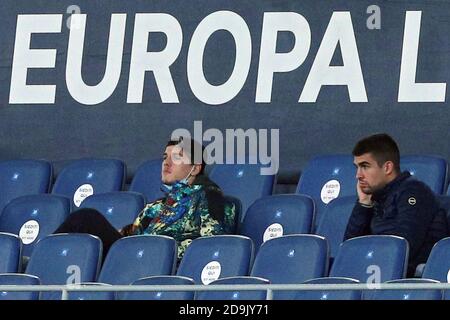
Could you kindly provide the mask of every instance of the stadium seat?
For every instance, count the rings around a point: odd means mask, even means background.
[[[47,193],[49,190],[52,177],[52,167],[49,162],[40,160],[12,160],[8,161],[0,161],[0,214],[7,203],[13,199],[25,195],[30,195],[34,194]]]
[[[57,177],[51,193],[65,196],[72,200],[73,205],[78,208],[85,198],[89,197],[90,195],[122,190],[123,185],[125,181],[125,175],[126,169],[124,164],[121,160],[107,159],[80,159],[72,162],[64,167]]]
[[[364,295],[364,300],[442,300],[443,296],[442,290],[430,289],[409,289],[387,290],[380,290],[382,289],[375,290],[365,290]],[[399,279],[386,282],[391,284],[398,283],[439,283],[439,281],[428,279],[422,279],[412,278],[410,279]]]
[[[219,235],[217,236],[201,237],[194,240],[188,247],[181,261],[177,271],[177,275],[188,277],[194,280],[196,284],[208,284],[213,281],[221,278],[233,276],[247,276],[253,259],[254,247],[251,239],[247,237],[238,235]]]
[[[224,195],[225,200],[228,205],[233,205],[235,209],[234,229],[232,231],[233,234],[237,234],[239,232],[240,224],[239,218],[241,217],[242,213],[242,202],[236,197],[231,196],[227,195]]]
[[[132,223],[144,207],[145,203],[145,200],[142,194],[134,192],[108,192],[110,193],[95,194],[87,198],[81,203],[80,208],[92,208],[102,213],[107,219],[116,229],[120,229],[126,225]]]
[[[96,280],[102,255],[102,243],[98,237],[87,234],[53,234],[41,239],[35,246],[25,271],[26,274],[34,275],[38,277],[43,285],[57,285],[93,282]],[[40,299],[61,299],[61,292],[43,292]]]
[[[262,243],[270,239],[281,236],[291,234],[303,234],[310,233],[314,215],[314,204],[312,198],[307,196],[290,194],[284,195],[275,195],[269,196],[256,200],[249,208],[240,229],[240,234],[250,237],[253,241],[255,246],[255,252],[257,252]]]
[[[194,291],[131,291],[129,292],[118,292],[116,296],[120,300],[194,300]],[[133,282],[132,285],[193,285],[194,281],[190,278],[179,276],[154,276],[139,279]]]
[[[404,278],[406,276],[409,248],[407,241],[403,238],[397,236],[383,235],[372,235],[353,238],[346,241],[341,244],[339,251],[331,268],[330,277],[347,277],[355,279],[365,283],[381,283],[391,280]]]
[[[256,290],[252,291],[242,290],[236,290],[232,291],[197,291],[195,300],[266,300],[267,292],[266,290]],[[269,280],[261,278],[255,277],[242,276],[240,277],[231,277],[219,279],[210,283],[210,285],[231,284],[270,284]]]
[[[39,277],[24,274],[12,273],[7,274],[0,274],[0,286],[3,285],[40,285]],[[0,291],[0,300],[39,300],[39,291],[30,291],[24,292],[20,291]]]
[[[66,218],[69,214],[71,205],[69,199],[60,196],[45,194],[24,196],[14,199],[4,208],[3,213],[0,217],[0,231],[12,233],[18,235],[21,239],[23,244],[22,251],[22,255],[28,257],[30,256],[34,247],[38,240],[54,232],[58,227]]]
[[[161,190],[161,177],[162,159],[154,159],[145,162],[140,165],[137,169],[133,177],[129,190],[143,194],[146,198],[148,202],[152,202],[157,199],[164,197],[164,193]]]
[[[317,227],[326,206],[330,201],[338,197],[349,196],[356,196],[356,171],[353,162],[353,157],[349,155],[325,155],[313,158],[304,169],[298,183],[296,193],[308,195],[312,197],[316,205],[316,212],[315,227]]]
[[[346,196],[344,197],[340,197],[333,200],[327,205],[324,211],[315,233],[324,237],[327,239],[330,249],[330,258],[333,260],[337,255],[340,245],[343,241],[348,222],[357,199],[357,196]]]
[[[299,300],[361,300],[361,290],[302,290],[296,292],[294,299]],[[359,283],[359,281],[354,279],[349,278],[337,277],[323,277],[309,280],[304,282],[304,284],[346,284]]]
[[[264,167],[258,164],[216,164],[211,170],[209,176],[222,190],[224,194],[230,195],[239,198],[242,203],[242,214],[238,221],[242,222],[247,210],[254,201],[262,197],[267,196],[272,194],[274,183],[274,175],[261,175],[260,169]]]
[[[425,265],[422,276],[423,278],[432,279],[445,283],[450,282],[450,236],[437,242],[433,247]]]
[[[137,236],[130,236],[117,240],[111,247],[104,262],[98,278],[99,282],[110,284],[120,284],[124,285],[129,284],[140,278],[158,275],[170,275],[174,273],[176,265],[176,255],[177,249],[175,240],[171,237],[159,235],[139,235]]]
[[[22,257],[21,253],[22,249],[22,243],[20,239],[17,235],[2,232],[0,235],[0,273],[13,273],[21,271],[21,261]]]
[[[115,292],[111,291],[68,291],[67,301],[68,300],[114,300],[115,298]],[[108,284],[98,282],[94,282],[92,283],[82,283],[83,286],[111,286]]]
[[[450,290],[443,290],[443,300],[450,300]]]
[[[315,235],[287,235],[266,241],[260,248],[256,256],[251,272],[251,276],[259,277],[267,279],[274,284],[299,284],[309,279],[326,276],[328,264],[328,245],[326,240],[322,237]],[[276,291],[274,294],[274,299],[291,299],[295,296],[295,292],[289,291]]]
[[[418,180],[422,181],[430,187],[432,191],[438,194],[444,194],[447,180],[447,175],[448,167],[447,163],[445,159],[440,157],[428,155],[411,155],[407,156],[402,156],[400,162],[402,171],[408,171]]]

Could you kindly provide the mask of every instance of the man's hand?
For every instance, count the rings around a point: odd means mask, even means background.
[[[371,194],[367,194],[362,191],[360,185],[360,181],[358,181],[357,184],[357,191],[359,202],[359,203],[364,205],[371,206],[373,205],[373,203],[371,199]]]

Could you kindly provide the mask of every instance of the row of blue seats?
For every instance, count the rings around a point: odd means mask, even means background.
[[[102,266],[102,243],[97,237],[85,234],[60,234],[47,236],[39,241],[26,267],[25,274],[15,274],[9,277],[10,281],[24,279],[26,284],[30,279],[29,275],[37,277],[40,284],[94,283],[105,284],[130,284],[142,278],[163,275],[167,276],[174,275],[189,278],[189,282],[206,285],[223,278],[252,276],[264,280],[241,278],[244,283],[300,284],[313,279],[327,277],[323,282],[356,283],[380,283],[405,278],[409,251],[406,239],[394,236],[367,236],[351,239],[342,243],[334,262],[329,270],[329,251],[327,239],[316,235],[289,235],[272,239],[264,243],[255,256],[254,245],[251,239],[245,236],[229,235],[198,238],[189,246],[178,267],[176,257],[176,243],[174,239],[166,236],[136,236],[120,239],[111,248]],[[432,281],[448,282],[450,266],[450,238],[445,238],[438,242],[433,248],[422,274],[423,281]],[[18,270],[20,262],[20,239],[14,235],[0,234],[2,264],[7,264],[10,271]],[[289,291],[274,291],[274,299],[294,299],[301,293]],[[60,293],[41,293],[43,299],[61,299]],[[97,295],[78,292],[77,297],[94,297]],[[14,292],[7,292],[4,297],[14,298]],[[6,284],[8,277],[4,277],[2,284]],[[140,284],[148,283],[142,279]],[[340,278],[352,279],[341,281]]]
[[[355,196],[340,197],[335,199],[328,204],[320,217],[316,214],[314,200],[309,196],[293,194],[266,196],[255,201],[248,210],[242,223],[237,223],[235,234],[247,236],[254,242],[256,252],[264,241],[279,236],[293,234],[307,234],[312,233],[323,236],[327,239],[330,247],[330,257],[334,258],[342,241],[349,218],[356,200]],[[5,232],[17,235],[23,240],[23,256],[30,256],[35,245],[38,240],[54,232],[58,227],[70,214],[72,207],[69,200],[65,197],[47,194],[23,196],[10,201],[0,216],[0,232]],[[101,212],[112,225],[118,229],[132,222],[145,205],[144,197],[140,193],[128,192],[111,192],[113,193],[95,194],[87,198],[79,207],[86,208],[93,208]],[[450,224],[450,196],[440,196],[442,206],[448,211]],[[228,201],[233,202],[237,209],[238,217],[241,210],[240,200],[227,195]],[[318,227],[314,228],[314,220],[319,220]]]
[[[13,199],[23,195],[45,193],[49,192],[68,197],[77,208],[88,195],[124,190],[126,178],[126,166],[122,161],[109,159],[80,159],[72,162],[64,167],[51,186],[52,176],[52,167],[49,162],[41,160],[16,160],[0,162],[0,212],[7,203]],[[295,193],[309,195],[315,200],[318,216],[322,212],[328,202],[337,197],[350,196],[355,195],[355,170],[352,157],[345,155],[329,155],[313,158],[303,170]],[[211,179],[221,187],[225,194],[239,198],[242,204],[242,213],[245,213],[252,203],[259,198],[272,194],[275,181],[275,175],[260,175],[261,164],[235,164],[233,165],[214,165],[209,172]],[[445,159],[435,156],[405,156],[401,158],[402,170],[408,170],[418,179],[424,181],[436,194],[443,195],[447,187],[448,166]],[[145,162],[139,167],[134,175],[128,190],[141,193],[145,196],[147,201],[151,201],[163,195],[160,188],[161,159],[156,159]],[[240,222],[245,217],[241,215]]]

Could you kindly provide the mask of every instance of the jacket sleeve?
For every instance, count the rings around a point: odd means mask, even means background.
[[[368,207],[364,206],[357,202],[354,207],[350,216],[344,236],[344,241],[348,239],[360,236],[369,235],[370,233],[370,225],[374,210],[373,207]]]
[[[420,188],[410,186],[408,189],[400,193],[396,200],[397,208],[397,212],[393,213],[391,217],[387,214],[386,219],[393,218],[392,229],[381,233],[399,236],[404,238],[408,241],[410,248],[410,257],[413,257],[417,255],[425,241],[428,232],[434,218],[434,215],[438,210],[437,204],[434,200],[434,196],[430,193]]]

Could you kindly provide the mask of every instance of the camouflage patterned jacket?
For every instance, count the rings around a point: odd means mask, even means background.
[[[234,226],[235,209],[233,205],[226,203],[220,188],[205,176],[201,175],[196,177],[192,185],[178,183],[172,186],[171,190],[167,193],[166,197],[158,200],[145,206],[133,224],[137,228],[135,234],[147,234],[166,235],[172,237],[177,241],[178,249],[178,259],[181,259],[188,245],[197,237],[232,233]]]

